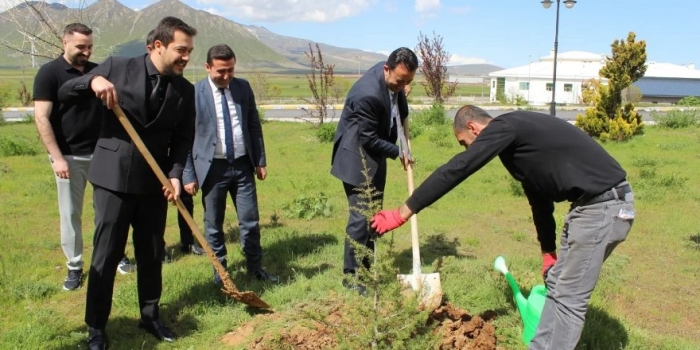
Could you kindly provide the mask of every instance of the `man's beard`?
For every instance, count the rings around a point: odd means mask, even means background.
[[[90,57],[88,57],[84,55],[77,55],[72,58],[72,64],[78,66],[85,66],[89,58]]]

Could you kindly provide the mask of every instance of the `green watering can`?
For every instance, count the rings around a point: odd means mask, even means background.
[[[513,293],[515,301],[524,324],[523,339],[525,345],[529,345],[530,342],[535,335],[540,319],[543,308],[545,303],[547,291],[546,286],[542,284],[535,285],[532,289],[528,298],[525,297],[520,290],[517,283],[508,269],[504,257],[500,256],[495,259],[494,265],[494,269],[504,274]]]

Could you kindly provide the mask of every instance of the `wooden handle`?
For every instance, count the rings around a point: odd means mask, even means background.
[[[164,173],[124,113],[120,106],[117,104],[111,108],[124,128],[131,138],[134,143],[145,159],[162,185],[172,193],[176,192],[169,180]],[[216,257],[215,253],[209,246],[193,219],[189,212],[184,205],[179,197],[178,197],[175,203],[180,213],[183,217],[192,231],[194,236],[210,258],[220,276],[227,275],[226,270]]]
[[[418,230],[417,214],[413,214],[410,219],[411,233],[412,246],[413,264],[413,272],[415,276],[421,275],[421,265]],[[407,166],[408,188],[409,196],[413,195],[414,189],[414,182],[413,169],[412,165],[409,160]],[[410,142],[408,138],[408,134],[407,121],[405,121],[406,126],[404,127],[404,131],[406,134],[406,142],[410,148]]]

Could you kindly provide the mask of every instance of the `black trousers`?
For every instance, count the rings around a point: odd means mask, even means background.
[[[130,225],[133,229],[133,239],[137,270],[138,296],[141,317],[145,320],[157,320],[159,316],[159,301],[162,289],[162,260],[164,253],[164,233],[167,210],[167,202],[161,193],[142,195],[114,192],[98,186],[94,186],[93,201],[95,212],[95,231],[93,245],[93,252],[88,280],[85,321],[90,328],[104,329],[111,311],[114,282],[118,263],[123,258]]]
[[[356,256],[355,250],[349,239],[351,239],[373,251],[374,249],[374,242],[372,239],[376,233],[368,224],[367,218],[362,214],[352,208],[366,208],[366,203],[362,203],[359,192],[355,186],[348,183],[343,182],[345,193],[348,201],[349,215],[346,231],[347,235],[345,241],[343,274],[354,274],[359,265]],[[373,185],[377,191],[382,192],[373,199],[382,201],[385,182],[384,176],[381,181]],[[369,270],[370,267],[370,259],[366,257],[362,258],[362,265]]]
[[[191,229],[180,212],[178,210],[178,225],[180,233],[180,239],[181,245],[185,246],[189,246],[195,244],[193,234]],[[193,196],[188,193],[184,191],[184,185],[181,185],[181,193],[180,198],[184,206],[192,217],[194,214],[194,205]]]

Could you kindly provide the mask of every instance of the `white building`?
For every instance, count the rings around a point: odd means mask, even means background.
[[[551,103],[552,95],[553,51],[550,55],[541,57],[539,61],[517,67],[489,73],[490,81],[490,101],[495,102],[500,94],[511,100],[519,97],[527,101],[532,105],[545,105]],[[556,104],[581,104],[581,86],[584,81],[595,78],[599,78],[599,72],[605,63],[606,56],[593,53],[577,51],[559,53],[557,59]],[[695,69],[693,64],[684,66],[665,63],[647,62],[648,66],[644,77],[640,81],[645,80],[647,84],[640,84],[641,94],[646,95],[643,86],[652,85],[656,86],[658,91],[659,84],[655,83],[649,84],[654,78],[663,80],[665,84],[662,89],[669,90],[669,86],[680,87],[676,82],[684,82],[683,86],[695,85],[700,84],[700,71]],[[696,89],[686,89],[685,96],[695,96]]]

